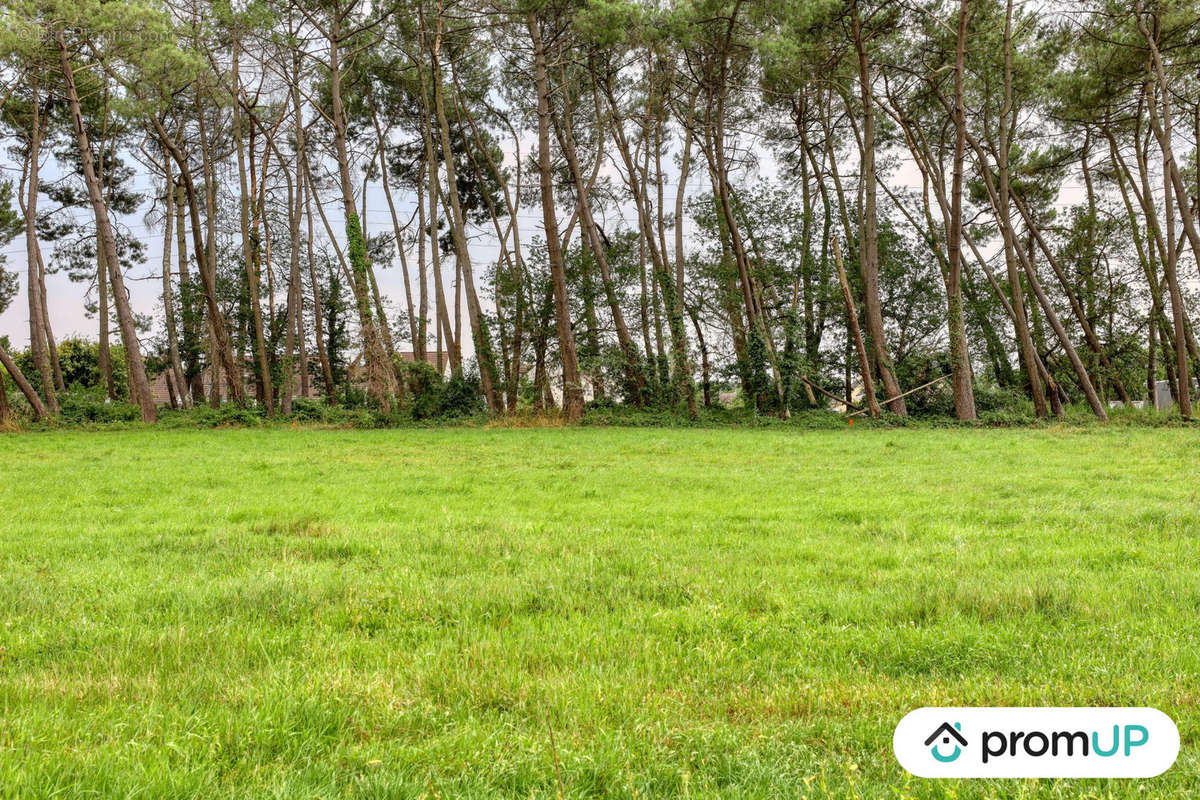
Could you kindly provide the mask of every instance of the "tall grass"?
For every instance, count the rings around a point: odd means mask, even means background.
[[[1199,794],[1200,592],[1195,431],[1112,427],[1074,430],[670,430],[611,428],[332,431],[278,429],[49,432],[0,439],[0,797],[280,797],[1193,797]],[[890,755],[891,729],[912,707],[948,705],[1153,705],[1175,718],[1184,739],[1178,764],[1161,778],[1141,781],[937,782],[908,777]]]

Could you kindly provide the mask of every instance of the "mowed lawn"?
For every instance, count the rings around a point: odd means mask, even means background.
[[[17,798],[432,797],[1196,797],[1200,782],[1200,433],[1183,429],[989,430],[584,430],[260,430],[67,432],[0,436],[0,796]],[[890,753],[893,726],[915,706],[959,705],[1151,705],[1175,718],[1184,742],[1178,762],[1163,777],[1141,781],[928,781],[907,776]]]

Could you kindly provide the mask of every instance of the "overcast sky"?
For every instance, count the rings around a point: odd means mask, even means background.
[[[157,331],[161,329],[161,269],[164,235],[161,219],[148,224],[146,218],[152,207],[148,199],[135,214],[121,217],[119,222],[133,236],[141,239],[146,249],[146,262],[126,274],[126,282],[135,312],[154,316]],[[98,318],[86,315],[85,298],[91,286],[71,281],[65,273],[47,275],[47,295],[52,329],[57,340],[76,335],[95,340],[98,335]],[[25,241],[22,234],[0,250],[7,257],[5,268],[19,272],[20,292],[0,317],[0,335],[7,335],[18,350],[28,345],[29,336]],[[470,229],[470,253],[483,304],[494,309],[490,289],[485,289],[484,276],[491,270],[501,252],[490,222]],[[389,263],[373,265],[391,318],[404,309],[404,284],[398,256]],[[393,223],[382,188],[376,182],[368,188],[366,218],[367,234],[393,233]],[[541,203],[519,207],[518,216],[523,250],[542,234]],[[333,189],[324,189],[322,199],[328,219],[344,249],[344,219],[340,200]],[[597,217],[609,232],[621,225],[631,227],[637,219],[632,206],[607,209]],[[393,191],[401,226],[411,218],[415,210],[415,196]],[[131,183],[138,192],[151,196],[161,191],[147,172],[141,170]],[[448,303],[453,308],[454,260],[441,258]],[[673,211],[677,170],[663,191],[668,212]],[[314,207],[314,232],[318,246],[329,239]],[[417,254],[414,246],[407,251],[415,302]],[[43,183],[56,179],[54,160],[48,156],[43,167]],[[5,179],[20,181],[19,169],[10,163],[4,165]],[[693,174],[688,183],[689,196],[707,188]],[[287,253],[273,253],[274,268],[287,268]],[[396,343],[409,347],[407,330],[395,329]],[[621,179],[610,162],[605,171],[614,183]],[[42,242],[44,257],[49,259],[54,243]],[[691,241],[691,219],[684,220],[686,238]],[[464,335],[463,349],[468,354],[472,349],[470,338]],[[570,212],[560,209],[560,225],[565,224]],[[287,301],[281,291],[276,298],[279,304]],[[111,321],[117,340],[115,311]],[[43,195],[41,212],[49,205]],[[525,185],[536,178],[524,175]],[[193,258],[188,230],[189,258]],[[511,152],[506,154],[511,169]]]

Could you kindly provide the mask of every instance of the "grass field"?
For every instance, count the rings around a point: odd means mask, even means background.
[[[1184,429],[1111,428],[1073,431],[469,429],[422,431],[259,430],[66,432],[0,436],[0,797],[432,797],[1194,797],[1200,794],[1200,434]],[[902,714],[920,705],[1152,705],[1175,718],[1184,742],[1175,767],[1147,781],[930,781],[909,777],[893,760],[890,734]]]

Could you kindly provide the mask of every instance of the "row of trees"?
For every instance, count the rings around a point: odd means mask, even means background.
[[[597,399],[689,409],[713,401],[712,386],[733,382],[758,409],[781,413],[838,400],[872,413],[906,414],[913,391],[946,376],[956,417],[975,419],[980,393],[1024,393],[1039,418],[1084,401],[1102,419],[1110,400],[1135,401],[1165,377],[1187,417],[1199,358],[1186,292],[1200,253],[1200,5],[1190,0],[1077,0],[1064,4],[987,0],[417,0],[249,0],[9,0],[0,14],[1,120],[13,175],[0,194],[0,239],[24,255],[33,375],[25,376],[7,351],[0,359],[38,416],[53,413],[64,384],[49,319],[46,274],[62,270],[83,283],[99,326],[100,365],[110,397],[125,393],[153,421],[150,366],[162,365],[176,405],[249,399],[288,414],[294,395],[335,394],[335,328],[348,312],[367,395],[385,413],[403,401],[399,349],[475,374],[492,413],[560,402],[568,420],[582,415],[586,388]],[[151,321],[134,313],[126,280],[157,249],[158,315]],[[127,387],[116,386],[107,362],[113,319],[126,358]],[[398,268],[404,294],[385,297],[379,276]],[[4,272],[0,304],[19,293],[14,272]]]

